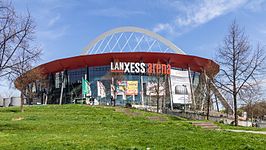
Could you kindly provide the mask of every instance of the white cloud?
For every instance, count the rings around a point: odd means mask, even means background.
[[[193,9],[188,10],[186,11],[187,15],[184,17],[178,17],[176,20],[176,24],[182,26],[187,26],[189,25],[196,26],[207,22],[214,18],[229,12],[240,6],[247,1],[245,0],[239,0],[229,1],[225,0],[221,1],[214,1],[206,0],[201,4]]]
[[[57,14],[55,17],[51,18],[48,22],[48,27],[52,27],[61,17],[60,14]]]
[[[67,31],[69,28],[69,26],[62,26],[62,27],[50,29],[42,30],[38,32],[37,31],[37,36],[41,38],[42,39],[48,39],[53,40],[57,39],[66,35]]]
[[[200,3],[196,2],[188,4],[189,3],[182,3],[179,1],[175,3],[171,3],[171,6],[175,5],[176,10],[179,12],[178,14],[173,21],[171,21],[168,23],[160,23],[156,25],[153,29],[153,31],[158,32],[166,32],[170,34],[178,32],[178,33],[182,32],[183,33],[184,32],[184,28],[193,28],[205,23],[215,18],[225,14],[234,10],[246,3],[246,0],[232,0],[234,1],[228,0],[203,0],[205,1],[200,1]],[[186,31],[189,29],[185,29]]]
[[[109,8],[101,9],[93,10],[89,11],[89,14],[94,15],[109,17],[129,17],[135,15],[143,15],[146,13],[142,11],[132,10],[128,10],[115,7],[111,7],[113,8]]]
[[[260,28],[259,31],[261,33],[266,35],[266,25],[264,28]]]
[[[249,1],[245,7],[247,9],[251,11],[256,12],[261,11],[266,9],[266,0],[252,0],[254,1]]]
[[[159,23],[161,24],[156,24],[158,25],[154,27],[153,31],[155,32],[159,32],[163,30],[167,30],[168,32],[173,33],[174,31],[173,25],[172,27],[170,24],[166,23],[167,24],[163,24]]]

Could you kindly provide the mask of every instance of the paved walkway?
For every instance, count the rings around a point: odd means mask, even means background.
[[[219,127],[211,122],[192,122],[191,121],[192,125],[201,127],[205,129],[219,129]]]
[[[233,132],[237,132],[248,133],[263,134],[266,135],[266,131],[255,131],[241,130],[237,130],[225,129],[225,131]]]

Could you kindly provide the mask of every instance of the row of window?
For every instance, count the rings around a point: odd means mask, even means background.
[[[98,67],[92,67],[69,70],[67,70],[64,75],[64,72],[59,72],[55,74],[54,78],[55,88],[60,88],[63,80],[63,76],[68,77],[64,79],[64,85],[63,83],[64,89],[67,85],[68,89],[68,90],[63,91],[65,92],[66,91],[75,97],[80,97],[81,95],[82,88],[81,87],[82,78],[86,78],[89,81],[92,92],[92,97],[97,97],[97,81],[101,81],[105,87],[107,97],[103,98],[106,100],[106,99],[110,99],[111,95],[111,83],[113,78],[111,73],[109,72],[110,68],[110,66],[100,66]],[[139,93],[144,93],[144,95],[148,95],[150,96],[154,94],[147,94],[151,87],[149,87],[148,82],[151,80],[155,80],[153,79],[157,77],[141,75],[143,76],[133,74],[129,74],[125,75],[118,75],[115,80],[130,81],[138,81],[138,93],[134,98],[135,102],[140,102],[141,100],[141,94]],[[186,93],[189,92],[181,86],[177,86],[173,89],[175,89],[175,94],[179,94]],[[199,73],[191,72],[191,74],[193,85],[197,85]],[[180,70],[184,70],[182,69],[177,69]]]

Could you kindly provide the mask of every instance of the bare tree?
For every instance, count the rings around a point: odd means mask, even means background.
[[[40,82],[45,81],[45,77],[42,72],[42,70],[35,68],[25,73],[21,74],[20,75],[19,77],[15,79],[15,87],[21,91],[21,112],[25,111],[24,110],[23,107],[24,101],[24,97],[30,101],[31,101],[36,94],[36,91],[34,91],[34,88],[36,88],[36,82]],[[21,72],[19,72],[16,73],[20,73]]]
[[[249,117],[251,117],[251,121],[253,121],[254,105],[261,100],[262,94],[261,90],[259,85],[255,84],[256,85],[249,85],[247,88],[243,87],[244,90],[240,90],[239,96],[241,100],[245,103],[245,109],[247,112]]]
[[[242,109],[245,111],[247,111],[250,115],[251,113],[255,119],[256,118],[265,119],[266,109],[266,104],[265,100],[261,100],[263,101],[258,101],[254,103],[249,106],[247,105],[241,108]],[[248,111],[252,111],[252,114],[251,112],[249,113],[250,112]],[[251,115],[248,116],[252,117]]]
[[[150,76],[149,85],[150,83],[149,90],[149,91],[155,95],[156,97],[156,104],[157,110],[156,108],[157,113],[159,113],[160,105],[160,99],[162,96],[162,107],[165,107],[165,103],[166,89],[166,75],[161,75],[157,74],[153,76]]]
[[[265,55],[263,51],[263,48],[258,45],[256,49],[253,49],[250,44],[248,38],[245,34],[244,30],[239,27],[235,21],[229,26],[229,34],[224,38],[223,45],[218,51],[217,57],[216,61],[220,64],[220,72],[217,78],[216,82],[219,88],[225,91],[231,95],[233,100],[234,106],[234,117],[235,125],[238,125],[237,111],[237,107],[239,98],[240,91],[244,92],[244,90],[252,90],[252,85],[256,84],[259,77],[259,72],[262,71],[263,65],[265,59]]]
[[[35,28],[34,24],[29,12],[25,16],[21,15],[17,15],[14,8],[10,2],[0,1],[0,78],[9,76],[13,72],[12,70],[17,68],[18,66],[22,66],[18,64],[26,64],[26,63],[30,64],[37,59],[40,54],[40,49],[33,46],[33,36]],[[24,56],[23,61],[21,58],[22,54]],[[23,70],[24,73],[27,70]]]
[[[22,48],[20,55],[21,56],[17,58],[17,63],[13,65],[8,75],[8,79],[14,83],[16,88],[21,91],[21,112],[25,111],[24,110],[23,107],[24,101],[24,97],[25,97],[30,101],[32,101],[32,99],[35,95],[37,93],[33,91],[33,86],[36,86],[36,81],[43,82],[45,78],[45,77],[42,72],[42,70],[35,68],[33,70],[32,63],[34,63],[35,62],[38,57],[39,59],[40,51],[35,51],[34,55],[36,55],[30,59],[28,59],[29,55],[28,57],[27,51],[26,53],[28,47],[26,46]]]
[[[29,82],[39,78],[40,74],[36,72],[37,68],[33,71],[25,73],[34,67],[31,66],[38,60],[41,53],[41,50],[33,44],[34,40],[33,34],[34,36],[35,26],[28,10],[26,15],[18,15],[13,7],[11,2],[5,1],[0,1],[0,78],[4,77],[12,81],[16,81],[15,86],[20,90],[22,95],[26,96],[26,88]],[[22,96],[21,111],[23,111],[23,96]]]
[[[125,75],[121,73],[117,73],[109,72],[108,73],[104,75],[101,79],[104,80],[108,80],[110,81],[110,85],[112,84],[115,88],[115,89],[112,94],[115,95],[117,87],[119,86],[117,82],[120,81],[126,80],[125,79]],[[111,86],[109,90],[109,88],[107,88],[108,90],[107,94],[109,91],[111,96]]]

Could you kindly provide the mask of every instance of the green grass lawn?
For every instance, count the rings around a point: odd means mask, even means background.
[[[266,135],[242,133],[234,133],[222,131],[217,131],[205,130],[191,125],[187,120],[169,116],[132,109],[127,109],[116,107],[94,107],[83,105],[65,105],[61,106],[55,105],[50,105],[46,106],[37,106],[25,107],[25,113],[18,112],[19,108],[0,108],[0,149],[90,149],[145,149],[149,147],[151,149],[230,149],[266,149]]]

